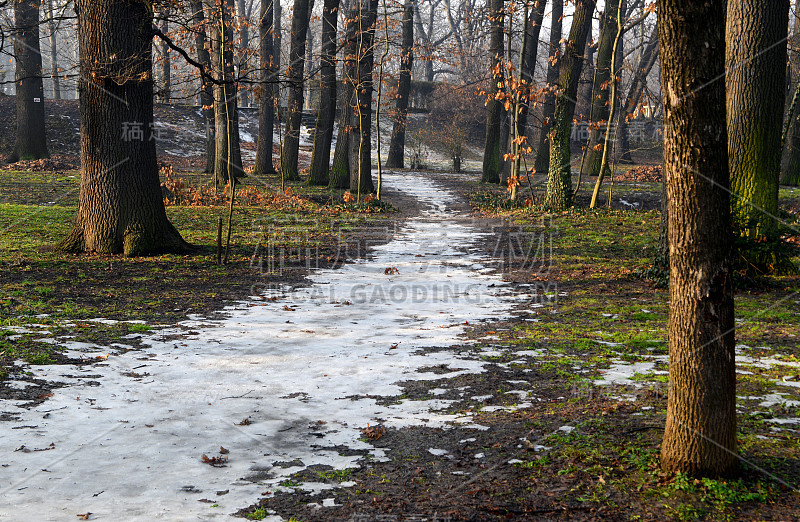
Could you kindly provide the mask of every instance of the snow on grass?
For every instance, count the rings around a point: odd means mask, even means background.
[[[278,300],[246,301],[229,308],[229,319],[187,321],[184,327],[203,329],[193,334],[179,327],[141,334],[147,349],[112,356],[100,363],[85,367],[30,366],[36,378],[70,382],[66,387],[53,389],[54,397],[30,410],[9,403],[3,409],[20,420],[0,424],[3,473],[0,477],[0,515],[20,520],[72,519],[90,510],[97,518],[136,520],[169,519],[201,520],[223,518],[261,498],[261,493],[310,465],[327,465],[339,470],[358,465],[350,450],[361,450],[380,460],[386,457],[361,434],[366,425],[447,427],[451,423],[480,430],[469,415],[440,413],[451,401],[402,401],[388,405],[378,404],[377,396],[400,395],[399,381],[443,378],[438,374],[421,370],[434,365],[452,369],[448,376],[483,371],[484,362],[460,357],[455,352],[425,351],[426,347],[455,345],[467,322],[504,317],[519,300],[498,277],[470,268],[489,261],[475,250],[479,232],[445,211],[444,203],[455,196],[421,175],[384,173],[384,182],[414,195],[429,207],[420,218],[410,220],[391,242],[375,248],[372,257],[336,270],[320,270],[311,274],[308,287],[292,291],[279,287],[267,295]],[[203,499],[211,499],[219,508],[211,509]],[[331,486],[307,484],[316,491]],[[280,467],[280,462],[298,462],[290,467]],[[390,266],[399,271],[387,277]]]

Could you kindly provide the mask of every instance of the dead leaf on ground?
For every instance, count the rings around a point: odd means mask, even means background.
[[[83,520],[89,520],[92,513],[90,512],[86,512],[88,513],[80,514],[76,514],[76,517]]]
[[[363,429],[362,432],[366,437],[372,440],[377,440],[381,438],[386,433],[386,429],[382,426],[370,427],[368,424],[367,428]]]
[[[399,270],[395,267],[389,267],[385,269],[384,274],[387,275],[392,275],[399,274]]]
[[[203,462],[210,465],[214,467],[225,467],[229,457],[209,457],[204,453],[201,458]]]
[[[221,446],[220,445],[220,449],[219,453],[223,455],[229,454],[229,450]]]
[[[243,426],[245,426],[251,424],[251,422],[250,417],[245,417],[240,423],[236,423],[236,425]]]

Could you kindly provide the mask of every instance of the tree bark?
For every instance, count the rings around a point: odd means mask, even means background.
[[[490,19],[490,43],[489,52],[491,56],[490,87],[490,98],[487,104],[487,120],[482,175],[481,181],[487,183],[499,183],[502,167],[501,154],[503,121],[504,119],[503,102],[497,100],[496,95],[502,90],[498,86],[504,79],[502,64],[504,49],[504,5],[503,0],[486,0]]]
[[[57,26],[53,19],[54,15],[52,0],[47,0],[47,7],[50,18],[48,24],[50,47],[50,62],[51,78],[53,85],[53,98],[56,100],[61,100],[60,76],[57,52]]]
[[[542,122],[539,134],[534,165],[535,172],[548,173],[550,160],[549,149],[549,134],[555,109],[555,94],[551,89],[555,89],[559,74],[560,52],[560,43],[562,32],[563,3],[559,1],[554,1],[551,10],[551,21],[549,45],[549,57],[546,78],[547,89],[542,108]]]
[[[206,165],[203,172],[209,174],[214,173],[216,143],[215,132],[214,93],[213,83],[201,75],[200,103],[205,125],[206,137]],[[209,50],[209,43],[207,38],[205,14],[202,0],[192,0],[190,6],[192,11],[191,16],[192,24],[195,31],[195,44],[198,63],[202,64],[208,73],[213,73]]]
[[[287,79],[289,86],[288,109],[288,124],[281,153],[280,164],[282,176],[287,180],[299,180],[298,166],[299,146],[299,138],[301,129],[304,91],[303,78],[307,28],[309,20],[309,0],[295,0],[292,18],[289,61],[287,72]]]
[[[131,256],[159,252],[178,252],[186,250],[188,246],[167,218],[159,184],[155,141],[148,136],[152,128],[153,116],[152,13],[147,3],[124,0],[75,0],[75,6],[78,22],[78,37],[80,45],[81,179],[77,216],[72,231],[59,245],[61,249],[72,252],[93,252]]]
[[[727,15],[726,67],[728,150],[733,196],[731,200],[734,229],[752,239],[771,231],[777,223],[778,195],[780,168],[782,126],[775,123],[783,121],[785,78],[787,58],[787,24],[789,0],[729,0]]]
[[[215,77],[217,81],[214,86],[215,142],[215,185],[220,188],[231,181],[245,176],[242,166],[238,122],[237,86],[235,81],[233,60],[234,41],[232,23],[232,15],[234,11],[233,0],[223,0],[214,10],[212,29],[213,38],[212,47]]]
[[[16,59],[16,108],[17,130],[15,147],[8,159],[9,163],[20,160],[32,160],[49,157],[46,135],[42,73],[42,60],[39,41],[39,0],[16,0],[14,4],[15,27],[14,42],[14,51]]]
[[[668,472],[683,472],[696,476],[722,476],[734,474],[737,468],[736,443],[734,309],[730,264],[731,258],[730,196],[728,190],[727,134],[725,124],[725,84],[721,81],[708,81],[725,75],[725,2],[698,2],[691,0],[658,0],[659,30],[666,135],[664,145],[669,222],[670,263],[669,368],[670,383],[665,431],[661,452],[661,467]]]
[[[281,113],[281,86],[280,82],[281,76],[285,73],[282,69],[282,57],[281,53],[282,47],[282,8],[280,0],[276,1],[273,0],[274,20],[273,32],[274,34],[273,47],[274,59],[276,74],[276,82],[274,85],[274,95],[276,102],[276,111],[275,115],[280,125],[283,120]]]
[[[329,175],[334,122],[336,111],[337,92],[336,77],[336,40],[339,5],[339,0],[325,0],[323,8],[321,44],[320,94],[310,171],[308,182],[312,185],[327,185],[331,179]]]
[[[602,137],[608,118],[610,109],[609,104],[614,102],[609,96],[612,77],[611,65],[614,43],[618,27],[618,16],[622,16],[619,8],[622,0],[607,0],[602,18],[602,27],[592,88],[590,118],[591,127],[582,174],[590,176],[595,176],[599,174],[602,155],[602,149],[598,147],[602,141]]]
[[[371,150],[372,103],[373,93],[373,82],[372,75],[374,63],[374,40],[377,16],[378,0],[357,0],[359,10],[358,27],[358,37],[356,49],[358,82],[355,88],[355,101],[353,122],[356,127],[355,132],[350,134],[350,149],[349,153],[350,167],[350,190],[362,195],[372,193],[376,190],[372,179]]]
[[[413,14],[414,0],[405,0],[403,12],[401,60],[398,84],[398,91],[395,110],[395,117],[386,164],[386,168],[404,168],[404,151],[408,109],[414,53],[413,49],[414,39],[414,25]]]
[[[577,0],[570,33],[561,62],[553,124],[550,134],[550,160],[545,202],[545,206],[551,210],[562,210],[572,205],[573,194],[570,161],[571,157],[570,144],[570,135],[575,106],[575,97],[582,64],[582,52],[585,46],[587,35],[591,27],[592,13],[595,6],[594,0]]]
[[[274,16],[273,8],[274,0],[262,0],[260,11],[259,30],[260,43],[259,52],[262,82],[258,90],[259,100],[259,120],[256,157],[254,168],[254,174],[274,174],[276,171],[273,164],[274,120],[275,110],[274,85],[277,81],[275,68],[273,38]]]

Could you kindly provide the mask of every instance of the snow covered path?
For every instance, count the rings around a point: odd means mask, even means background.
[[[477,243],[480,231],[444,208],[455,196],[420,174],[385,174],[385,184],[417,197],[428,208],[402,228],[392,241],[374,249],[372,258],[337,269],[313,271],[309,287],[270,294],[277,300],[253,300],[236,305],[226,320],[185,322],[192,331],[176,328],[156,331],[145,340],[149,348],[109,357],[103,364],[80,366],[31,366],[37,377],[70,383],[31,411],[8,403],[2,407],[22,420],[0,423],[0,518],[11,520],[76,520],[76,514],[91,512],[95,520],[187,520],[227,518],[238,509],[251,505],[288,476],[310,465],[325,464],[341,469],[354,466],[358,456],[340,456],[338,449],[369,449],[375,458],[383,458],[382,452],[359,440],[367,424],[394,427],[414,425],[472,424],[472,419],[438,413],[449,401],[406,401],[391,405],[377,405],[374,397],[399,394],[398,380],[442,378],[419,368],[443,364],[454,370],[449,375],[482,371],[483,362],[440,351],[425,353],[424,347],[456,345],[465,322],[507,316],[519,298],[482,264],[489,261]],[[201,456],[228,458],[225,467],[215,467],[201,461]],[[94,347],[82,356],[108,353],[109,348]],[[322,483],[302,487],[325,489]],[[229,451],[220,456],[220,445]]]

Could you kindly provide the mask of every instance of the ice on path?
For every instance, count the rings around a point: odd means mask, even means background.
[[[8,403],[2,409],[21,420],[1,423],[0,517],[18,520],[74,520],[76,514],[92,512],[94,518],[110,520],[186,520],[224,518],[260,499],[263,492],[308,465],[321,464],[340,469],[356,465],[357,456],[341,456],[337,448],[363,449],[382,459],[384,453],[359,440],[367,424],[394,427],[413,425],[442,426],[449,422],[470,424],[471,418],[431,412],[432,401],[406,401],[392,405],[377,405],[375,396],[399,394],[398,380],[442,378],[437,374],[417,372],[421,367],[444,364],[453,369],[452,374],[482,371],[483,363],[440,351],[425,353],[421,348],[456,344],[465,322],[506,316],[518,299],[496,276],[471,268],[492,262],[477,249],[478,231],[442,204],[456,197],[423,175],[386,173],[384,183],[418,198],[429,207],[420,217],[409,220],[390,242],[374,249],[372,258],[337,269],[312,272],[309,287],[283,294],[275,291],[280,300],[244,302],[231,309],[230,317],[203,328],[190,321],[185,324],[201,332],[176,341],[163,340],[167,331],[143,337],[149,348],[111,357],[103,364],[82,367],[34,366],[30,370],[40,378],[64,381],[64,374],[79,376],[31,411]],[[229,451],[225,468],[203,464],[200,456],[217,457],[221,445]],[[399,269],[395,275],[384,274],[389,266]]]

